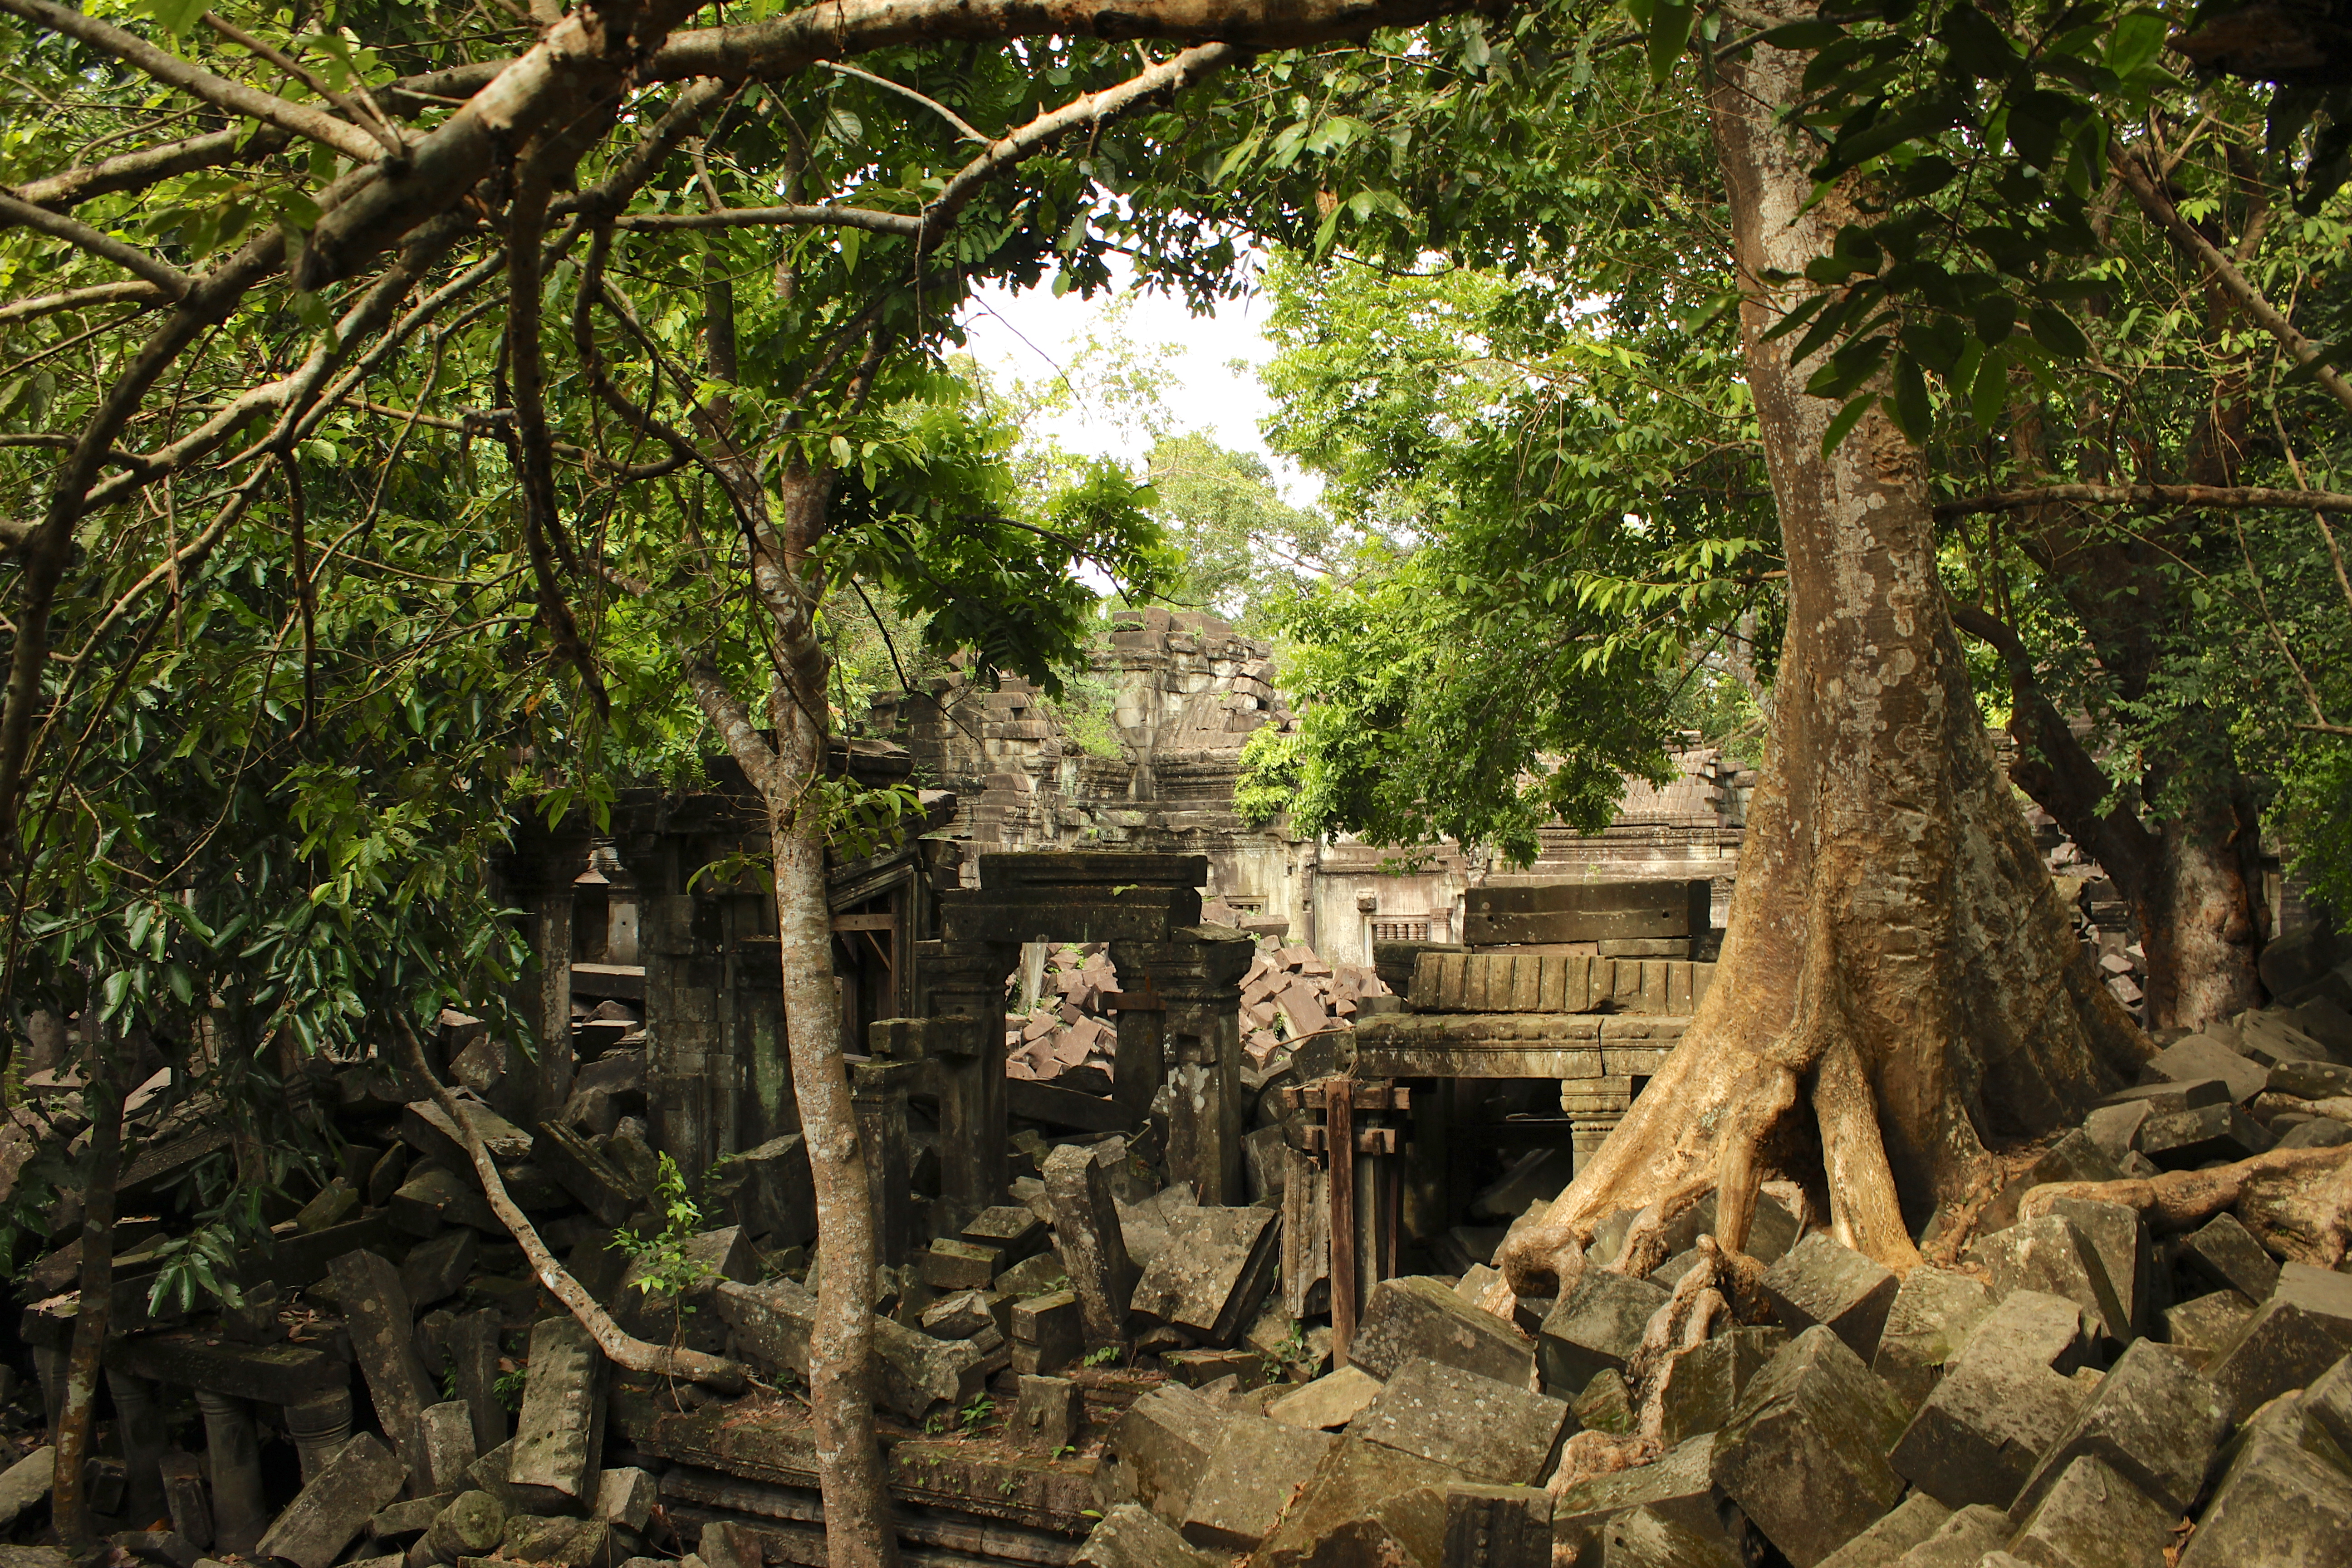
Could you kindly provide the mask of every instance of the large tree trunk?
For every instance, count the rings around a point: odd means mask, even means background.
[[[85,1015],[84,1061],[89,1082],[85,1093],[91,1123],[83,1167],[79,1307],[68,1354],[59,1427],[51,1436],[56,1451],[53,1512],[59,1539],[72,1552],[84,1552],[97,1541],[84,1481],[86,1462],[93,1451],[96,1399],[105,1342],[110,1329],[116,1190],[119,1176],[122,1112],[119,1074],[107,1053],[107,1040],[93,1015]]]
[[[2200,1028],[2263,1005],[2257,966],[2266,920],[2259,853],[2259,818],[2243,779],[2232,763],[2205,783],[2185,810],[2160,824],[2158,854],[2142,900],[2136,900],[2145,957],[2146,1021],[2150,1028]]]
[[[1801,276],[1854,212],[1843,192],[1812,205],[1807,157],[1776,120],[1798,103],[1806,55],[1761,47],[1720,67],[1709,100],[1734,218],[1747,362],[1786,544],[1790,614],[1768,744],[1717,980],[1677,1049],[1541,1225],[1526,1229],[1504,1258],[1510,1288],[1533,1294],[1581,1268],[1581,1248],[1605,1212],[1658,1205],[1667,1214],[1717,1184],[1723,1189],[1717,1233],[1727,1247],[1743,1248],[1758,1183],[1775,1168],[1805,1184],[1841,1239],[1898,1268],[1916,1261],[1910,1230],[1937,1203],[1960,1197],[1986,1173],[1989,1142],[2053,1130],[2146,1054],[2146,1041],[2107,993],[2072,932],[2028,829],[1996,770],[1936,572],[1936,546],[1919,455],[1877,408],[1827,458],[1821,438],[1837,406],[1802,391],[1807,372],[1761,336],[1809,288],[1765,279]],[[1772,21],[1802,15],[1794,0],[1772,0]]]

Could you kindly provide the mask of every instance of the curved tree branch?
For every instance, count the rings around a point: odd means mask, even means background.
[[[188,276],[167,263],[72,217],[25,201],[0,191],[0,220],[40,232],[126,269],[174,301],[184,297],[193,284]]]
[[[2225,510],[2286,508],[2322,512],[2352,512],[2352,493],[2267,487],[2246,487],[2176,484],[2113,485],[2095,484],[2054,484],[1985,494],[1964,500],[1938,503],[1932,509],[1937,518],[2021,510],[2045,505],[2064,503],[2126,507],[2184,507]]]

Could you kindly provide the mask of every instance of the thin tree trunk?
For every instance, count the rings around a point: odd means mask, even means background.
[[[121,1136],[121,1102],[116,1075],[101,1038],[85,1040],[84,1058],[89,1081],[85,1091],[91,1120],[84,1172],[79,1306],[68,1356],[59,1430],[51,1436],[56,1450],[53,1511],[60,1541],[76,1555],[87,1551],[97,1541],[85,1489],[85,1464],[91,1455],[97,1390],[110,1322],[114,1228]]]
[[[1675,1052],[1541,1224],[1525,1230],[1503,1258],[1509,1289],[1535,1294],[1582,1268],[1582,1248],[1607,1211],[1651,1206],[1650,1224],[1719,1186],[1717,1237],[1741,1249],[1759,1183],[1774,1168],[1803,1184],[1841,1238],[1900,1270],[1917,1260],[1909,1232],[1938,1203],[1960,1197],[1989,1173],[1988,1142],[2054,1129],[2145,1054],[2146,1045],[2075,942],[2029,831],[1995,768],[1938,580],[1934,529],[1919,456],[1877,407],[1826,458],[1821,439],[1838,405],[1802,391],[1808,371],[1761,335],[1804,296],[1803,269],[1855,215],[1843,191],[1811,205],[1810,157],[1786,130],[1809,55],[1760,47],[1721,66],[1708,93],[1734,219],[1746,358],[1790,563],[1788,625],[1768,742],[1717,977]],[[1777,23],[1806,13],[1797,0],[1769,0],[1764,12]]]
[[[2147,1025],[2151,1028],[2199,1028],[2218,1024],[2263,1003],[2257,965],[2266,919],[2259,857],[2259,823],[2242,776],[2231,766],[2224,778],[2208,782],[2188,809],[2161,824],[2159,850],[2140,911]]]

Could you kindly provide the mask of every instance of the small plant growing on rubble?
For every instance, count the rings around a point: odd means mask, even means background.
[[[509,1411],[520,1413],[529,1375],[527,1363],[518,1363],[508,1370],[501,1372],[494,1381],[493,1392]]]
[[[1084,1364],[1090,1366],[1099,1366],[1108,1364],[1119,1359],[1123,1352],[1123,1347],[1116,1342],[1101,1346],[1086,1353],[1083,1359]]]
[[[243,1305],[243,1297],[236,1279],[238,1264],[230,1226],[219,1222],[200,1226],[184,1236],[164,1240],[154,1253],[161,1265],[147,1301],[151,1314],[170,1302],[184,1311],[194,1310],[199,1290],[232,1309]]]
[[[989,1395],[982,1394],[975,1397],[961,1413],[961,1421],[966,1436],[973,1435],[979,1427],[994,1412],[994,1402]]]
[[[685,1247],[698,1232],[703,1215],[674,1159],[666,1152],[660,1154],[654,1194],[666,1220],[662,1230],[649,1238],[632,1228],[617,1228],[609,1246],[628,1255],[643,1269],[635,1286],[646,1293],[673,1300],[716,1271],[708,1264],[687,1256]]]

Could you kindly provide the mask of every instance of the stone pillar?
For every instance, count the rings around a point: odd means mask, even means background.
[[[731,952],[733,1026],[741,1086],[737,1138],[740,1148],[752,1148],[801,1128],[789,1057],[789,1038],[783,1016],[779,949],[774,939],[739,939]]]
[[[911,1260],[917,1247],[911,1146],[907,1120],[908,1094],[925,1065],[917,1061],[864,1062],[852,1067],[853,1099],[863,1142],[874,1215],[877,1265],[900,1267]],[[944,1121],[940,1138],[947,1142]]]
[[[1116,1015],[1117,1039],[1113,1078],[1113,1100],[1134,1116],[1139,1128],[1148,1121],[1155,1097],[1166,1078],[1166,1019],[1164,997],[1158,1006],[1121,1007]],[[1108,945],[1123,996],[1141,997],[1150,991],[1153,954],[1161,952],[1164,944],[1116,942]]]
[[[647,1081],[650,1127],[656,1146],[667,1151],[690,1175],[707,1169],[716,1156],[714,1101],[728,1088],[717,1007],[720,964],[712,933],[701,930],[697,899],[687,894],[649,894],[641,903],[640,953],[646,973],[645,1026],[647,1038]]]
[[[349,1387],[324,1393],[284,1407],[284,1417],[289,1433],[296,1444],[305,1484],[314,1479],[352,1435],[354,1402]]]
[[[106,1374],[116,1414],[117,1435],[127,1468],[127,1503],[133,1518],[142,1521],[160,1517],[168,1509],[159,1464],[169,1445],[162,1411],[156,1402],[153,1385],[143,1378],[110,1369]]]
[[[216,1550],[225,1552],[250,1555],[272,1520],[263,1494],[258,1440],[250,1409],[243,1401],[198,1390],[194,1395],[206,1429]]]
[[[1009,1183],[1007,1089],[1004,1071],[1005,984],[1019,956],[1018,942],[921,942],[916,949],[931,1020],[926,1039],[940,1107],[940,1199],[931,1220],[935,1234],[954,1235],[982,1209],[1004,1203]]]
[[[1240,1079],[1239,982],[1251,963],[1255,945],[1245,934],[1219,928],[1193,927],[1178,930],[1167,948],[1169,962],[1152,968],[1157,987],[1168,1005],[1165,1018],[1170,1054],[1171,1114],[1168,1166],[1171,1181],[1191,1182],[1202,1205],[1237,1206],[1248,1202],[1243,1169],[1243,1090]]]
[[[509,1080],[530,1085],[528,1100],[530,1121],[557,1114],[569,1096],[575,1061],[571,1032],[571,969],[573,938],[573,892],[568,884],[535,894],[531,900],[532,946],[538,960],[535,972],[526,977],[530,1005],[527,1010],[538,1046],[536,1062],[509,1059]]]

